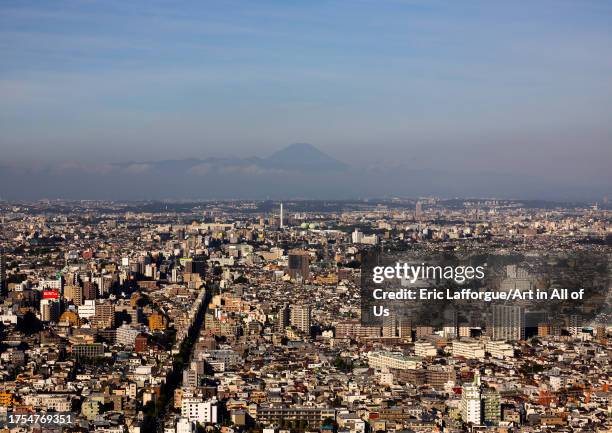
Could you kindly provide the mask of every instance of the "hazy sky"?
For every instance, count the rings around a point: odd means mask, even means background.
[[[573,176],[599,185],[612,183],[609,172],[612,161],[612,1],[585,0],[473,0],[220,1],[2,0],[0,6],[0,145],[2,162],[115,162],[128,159],[141,161],[189,157],[266,155],[293,142],[311,142],[334,157],[355,165],[438,168],[470,171],[481,168],[508,173],[543,176],[551,182]]]

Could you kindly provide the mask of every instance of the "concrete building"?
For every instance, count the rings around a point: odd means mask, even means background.
[[[437,354],[437,350],[435,346],[431,342],[427,341],[418,341],[414,343],[414,347],[415,355],[419,357],[435,357]]]
[[[525,311],[523,307],[512,305],[492,305],[491,328],[491,338],[494,340],[517,341],[525,338]]]
[[[197,422],[202,424],[209,423],[217,423],[217,402],[212,400],[205,401],[199,398],[183,398],[181,406],[181,416],[186,418],[190,421]]]
[[[291,325],[295,327],[299,330],[310,335],[312,310],[310,304],[299,304],[291,307],[290,317],[290,321]]]
[[[417,357],[412,357],[406,356],[400,353],[386,352],[370,352],[368,355],[368,363],[371,368],[380,369],[395,369],[400,370],[421,368],[421,359]]]
[[[46,322],[56,322],[59,320],[60,312],[60,304],[58,299],[47,298],[40,301],[40,315],[41,321]]]
[[[310,257],[307,251],[299,250],[290,250],[288,256],[288,265],[287,272],[289,276],[293,279],[300,279],[304,281],[308,280],[310,275],[309,265]]]
[[[453,357],[462,357],[468,359],[483,359],[485,356],[485,351],[480,342],[475,340],[467,339],[462,340],[452,341],[452,348],[451,352]]]
[[[480,389],[480,380],[477,374],[473,383],[467,383],[462,386],[462,392],[460,406],[462,420],[466,423],[471,423],[474,425],[480,425],[482,421],[481,394]]]

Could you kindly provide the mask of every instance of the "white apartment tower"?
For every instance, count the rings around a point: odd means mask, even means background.
[[[462,392],[460,408],[461,410],[461,417],[465,423],[471,423],[474,425],[480,425],[482,421],[481,388],[480,390],[480,378],[478,374],[476,374],[472,383],[467,383],[462,386]]]

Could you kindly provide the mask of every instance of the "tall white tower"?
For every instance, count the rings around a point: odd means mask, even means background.
[[[476,373],[474,377],[474,383],[465,383],[462,387],[462,393],[460,405],[462,419],[466,423],[471,423],[474,425],[480,425],[482,421],[481,386],[479,373]]]
[[[284,221],[283,208],[283,204],[281,201],[280,206],[280,228],[283,228],[284,226]]]

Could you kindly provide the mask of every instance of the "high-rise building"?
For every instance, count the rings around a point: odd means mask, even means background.
[[[199,377],[198,373],[195,369],[189,368],[191,369],[187,369],[183,370],[183,386],[188,387],[197,387],[199,384]]]
[[[158,312],[154,312],[154,313],[150,315],[148,319],[149,327],[150,330],[153,331],[161,330],[162,331],[166,329],[167,325],[167,321],[166,317],[162,314]]]
[[[462,386],[462,390],[460,407],[462,420],[466,423],[471,423],[474,425],[480,425],[482,421],[481,393],[480,386],[480,378],[478,374],[474,377],[474,382],[470,383],[466,383]]]
[[[283,208],[283,204],[281,201],[280,206],[280,217],[279,226],[281,229],[284,228],[284,219]]]
[[[290,319],[291,325],[295,327],[306,334],[310,334],[311,324],[311,312],[312,314],[311,306],[306,304],[300,304],[292,306],[290,315]]]
[[[501,418],[501,396],[499,392],[492,388],[486,388],[482,393],[482,398],[483,420],[486,425],[498,425]]]
[[[92,326],[99,328],[114,328],[115,324],[115,311],[114,304],[107,302],[99,302],[95,304],[95,315],[91,319]]]
[[[64,299],[67,301],[71,301],[74,305],[79,306],[83,304],[83,299],[82,288],[77,285],[67,285],[64,289]]]
[[[185,274],[197,274],[201,276],[205,275],[205,262],[204,258],[200,257],[195,257],[185,260]]]
[[[538,337],[545,337],[551,335],[551,324],[547,322],[542,322],[538,324]]]
[[[490,335],[493,340],[520,340],[525,338],[525,311],[523,307],[511,305],[492,305],[491,326],[491,330]]]
[[[307,251],[299,250],[290,250],[288,256],[288,274],[292,279],[296,279],[300,278],[303,280],[308,280],[309,276],[309,255]]]
[[[91,300],[96,299],[97,295],[97,289],[96,284],[90,281],[85,281],[83,284],[83,299],[86,300]]]
[[[144,334],[140,334],[135,338],[134,345],[134,350],[139,353],[146,352],[148,349],[148,337]]]
[[[40,313],[41,321],[46,322],[56,322],[59,320],[60,310],[60,304],[58,299],[50,298],[45,298],[40,301]]]
[[[362,243],[363,237],[363,233],[357,228],[355,228],[355,229],[351,236],[352,243],[357,244]]]
[[[446,338],[452,339],[457,338],[458,334],[458,319],[457,310],[448,308],[450,309],[445,310],[443,316],[444,317],[443,336]]]
[[[399,337],[405,339],[411,340],[412,338],[412,321],[410,317],[400,317],[398,321],[398,325]]]
[[[433,327],[428,325],[417,325],[416,327],[416,331],[415,335],[417,340],[420,339],[433,335],[434,331]]]
[[[570,334],[571,335],[575,337],[576,336],[582,331],[582,317],[579,315],[577,315],[573,314],[575,315],[570,315],[567,321],[567,329]]]
[[[422,203],[419,201],[417,201],[415,205],[415,218],[418,219],[422,216],[423,212],[422,207]]]
[[[8,289],[6,279],[6,257],[5,253],[4,248],[0,247],[0,298],[5,297],[8,293]]]
[[[397,336],[397,318],[396,314],[392,313],[387,316],[383,317],[382,336],[389,338],[393,338]]]
[[[275,325],[277,333],[278,332],[282,332],[289,325],[290,319],[290,309],[289,307],[286,303],[279,311],[277,316]]]
[[[110,290],[112,284],[112,280],[108,277],[98,276],[93,279],[93,281],[97,287],[98,289],[98,295],[100,296],[104,296],[108,294]]]

